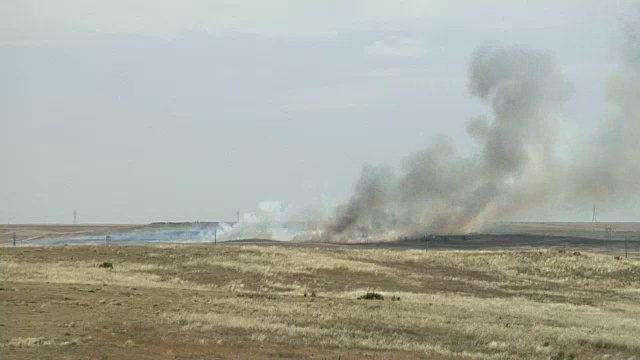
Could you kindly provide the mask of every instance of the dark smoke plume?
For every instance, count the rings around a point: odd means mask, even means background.
[[[544,201],[555,180],[552,175],[557,166],[554,151],[556,139],[557,119],[554,115],[570,96],[572,88],[567,80],[559,71],[552,54],[513,46],[498,46],[484,45],[475,51],[469,67],[469,92],[491,107],[491,115],[476,117],[467,124],[468,133],[478,142],[480,150],[475,156],[465,157],[459,155],[450,139],[444,138],[427,148],[414,153],[405,158],[399,177],[386,167],[365,166],[352,197],[347,204],[339,208],[325,235],[336,240],[372,236],[379,238],[405,236],[428,232],[449,233],[471,231],[485,219],[498,217]]]
[[[564,199],[568,204],[582,205],[586,202],[622,202],[640,194],[640,157],[637,149],[640,142],[640,6],[626,28],[621,63],[605,87],[605,96],[612,109],[574,158],[561,164],[556,157],[556,134],[559,125],[556,115],[572,93],[572,87],[559,71],[552,54],[513,46],[480,46],[473,55],[469,67],[469,92],[491,108],[490,115],[473,117],[467,124],[467,131],[477,144],[478,152],[470,157],[459,156],[450,138],[442,138],[429,147],[414,153],[405,158],[399,175],[395,175],[388,167],[365,166],[355,192],[347,204],[337,210],[336,216],[325,229],[325,236],[335,240],[348,240],[369,236],[380,239],[431,233],[461,233],[476,230],[487,220],[499,220],[529,208],[540,208],[554,198]]]

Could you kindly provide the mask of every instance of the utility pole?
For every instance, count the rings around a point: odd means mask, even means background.
[[[73,211],[73,224],[76,225],[77,225],[77,212],[75,208]]]
[[[594,204],[593,208],[592,223],[597,223],[596,209],[596,205]]]
[[[613,230],[612,225],[608,224],[610,225],[606,225],[605,228],[606,235],[608,240],[611,240],[612,236],[612,232]]]
[[[628,236],[625,236],[625,258],[628,258]]]
[[[15,248],[16,244],[16,234],[14,231],[13,236],[13,245]]]
[[[217,245],[217,230],[218,224],[216,224],[216,226],[214,230],[214,245]]]
[[[237,209],[237,223],[241,222],[240,221],[240,209]]]

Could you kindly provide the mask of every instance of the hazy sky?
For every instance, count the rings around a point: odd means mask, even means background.
[[[364,163],[399,165],[401,158],[442,134],[451,135],[462,152],[473,150],[465,131],[466,120],[489,111],[467,93],[467,63],[476,46],[486,42],[511,43],[552,52],[576,89],[563,114],[562,149],[567,154],[606,113],[607,107],[602,95],[606,79],[618,62],[624,20],[634,0],[528,1],[362,0],[324,1],[247,0],[225,1],[141,0],[77,1],[1,0],[0,9],[0,222],[72,222],[72,210],[77,208],[81,222],[102,223],[234,219],[236,208],[249,212],[262,200],[339,203],[348,197]],[[606,209],[602,219],[637,220],[640,216],[638,207]],[[560,209],[551,209],[537,219],[590,220],[590,208],[569,216]]]

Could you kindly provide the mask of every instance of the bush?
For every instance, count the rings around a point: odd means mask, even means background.
[[[553,360],[574,360],[575,358],[575,354],[571,353],[566,354],[562,351],[559,352],[559,353],[551,358]]]
[[[373,292],[369,292],[357,298],[359,300],[363,300],[361,299],[368,300],[384,300],[384,296],[381,294]]]
[[[111,262],[104,262],[98,266],[101,268],[113,268],[113,266]]]

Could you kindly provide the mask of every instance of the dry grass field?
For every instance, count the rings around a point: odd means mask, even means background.
[[[0,359],[425,359],[640,359],[640,260],[616,259],[610,255],[559,250],[503,251],[432,251],[347,248],[336,246],[223,245],[212,246],[196,245],[146,246],[72,246],[0,248]],[[357,300],[368,291],[383,294],[384,300]],[[105,262],[112,262],[113,268],[98,267]]]
[[[516,222],[506,223],[487,224],[485,231],[496,234],[525,234],[543,236],[556,236],[579,237],[597,239],[605,239],[622,240],[626,237],[635,240],[640,239],[640,223],[634,222],[589,223],[571,222]],[[611,232],[606,231],[610,225]]]

